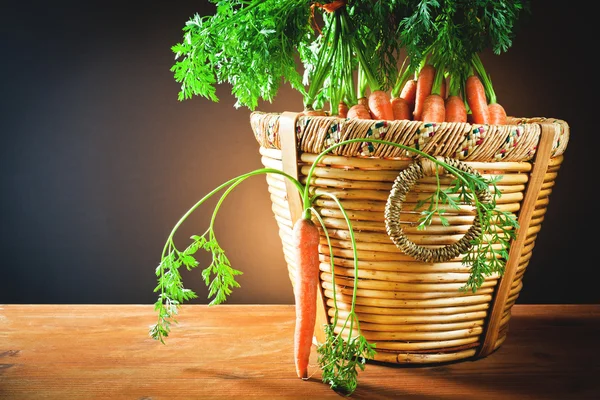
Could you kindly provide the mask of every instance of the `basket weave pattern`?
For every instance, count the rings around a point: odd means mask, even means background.
[[[399,249],[386,231],[386,203],[398,174],[413,164],[414,155],[396,147],[363,142],[340,147],[322,159],[310,183],[311,193],[332,193],[338,197],[351,218],[358,251],[358,285],[356,310],[365,339],[378,344],[375,360],[393,363],[436,363],[488,355],[480,350],[486,344],[493,352],[506,338],[511,309],[523,285],[523,280],[569,138],[569,127],[564,121],[544,118],[510,119],[510,124],[501,126],[477,126],[466,123],[429,124],[413,121],[346,120],[333,117],[299,117],[295,123],[297,147],[298,177],[305,184],[307,171],[318,153],[335,143],[353,138],[378,138],[415,147],[431,155],[456,159],[486,177],[503,176],[497,185],[502,194],[496,201],[498,208],[519,215],[527,197],[530,203],[526,227],[521,225],[522,234],[512,272],[505,278],[504,300],[496,309],[497,319],[491,326],[490,319],[501,281],[498,275],[489,276],[475,293],[460,291],[469,276],[469,268],[461,264],[461,256],[438,262],[419,261]],[[405,196],[399,216],[404,234],[416,245],[433,249],[451,245],[461,239],[473,225],[475,214],[471,205],[448,213],[449,227],[436,220],[425,231],[415,228],[420,213],[415,211],[417,202],[428,197],[436,188],[436,176],[425,176],[417,180]],[[349,231],[343,216],[333,201],[321,196],[315,204],[327,227],[333,249],[337,305],[341,319],[350,311],[354,278],[354,263]],[[251,116],[251,125],[260,147],[263,166],[285,170],[281,145],[280,114],[254,112]],[[293,220],[284,178],[277,174],[268,174],[267,181],[290,278],[295,270],[291,240]],[[531,178],[543,124],[554,132],[549,156],[533,197],[525,195]],[[329,249],[323,233],[320,251],[321,284],[324,315],[333,316],[333,291]],[[450,184],[452,177],[441,177],[442,184]],[[483,343],[492,328],[491,343]]]
[[[446,173],[446,171],[440,171],[431,160],[423,158],[412,164],[402,171],[395,180],[389,195],[384,214],[387,232],[391,239],[402,252],[413,257],[418,260],[428,262],[441,262],[448,261],[464,253],[472,247],[472,241],[478,239],[482,232],[479,215],[475,215],[470,227],[462,238],[454,243],[441,247],[419,246],[408,238],[402,226],[405,220],[402,210],[408,192],[412,190],[417,181],[427,176]],[[479,174],[466,164],[455,159],[442,158],[443,161],[457,169],[474,174]],[[475,194],[481,203],[489,204],[492,196],[488,190],[480,190]]]
[[[379,121],[352,119],[342,119],[331,117],[299,117],[297,127],[299,151],[309,153],[317,154],[333,144],[349,139],[362,138],[377,138],[414,147],[431,155],[454,158],[465,161],[527,161],[533,158],[540,133],[540,123],[552,123],[555,129],[554,147],[552,151],[552,157],[564,154],[569,138],[569,128],[565,121],[545,118],[509,118],[509,125],[473,125],[466,123],[422,123],[415,121]],[[280,114],[255,112],[251,116],[251,125],[256,138],[261,147],[268,148],[281,149],[279,126]],[[400,148],[369,143],[353,143],[336,149],[331,154],[350,156],[387,158],[412,157]]]

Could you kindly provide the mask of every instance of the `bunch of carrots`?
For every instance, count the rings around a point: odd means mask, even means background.
[[[423,62],[421,67],[413,74],[408,73],[400,74],[396,84],[389,93],[382,90],[374,90],[367,96],[360,97],[356,103],[350,106],[342,100],[338,106],[338,116],[344,118],[383,120],[407,120],[439,123],[444,122],[468,122],[476,124],[506,124],[507,114],[503,106],[498,102],[489,76],[486,72],[479,56],[474,55],[470,72],[465,78],[447,73],[443,67],[432,62]]]

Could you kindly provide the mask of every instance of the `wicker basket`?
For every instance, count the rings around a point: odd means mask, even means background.
[[[386,230],[385,208],[392,187],[399,173],[413,164],[414,156],[397,147],[361,142],[339,147],[322,159],[310,184],[312,192],[334,192],[349,213],[355,233],[359,264],[356,310],[364,337],[378,346],[375,360],[390,363],[436,363],[484,357],[496,350],[505,340],[513,306],[523,285],[523,280],[569,138],[569,126],[562,120],[543,118],[510,118],[508,125],[473,125],[466,123],[428,124],[416,121],[392,121],[348,120],[335,117],[308,117],[293,113],[271,113],[253,112],[251,116],[251,125],[258,142],[264,166],[279,169],[299,178],[303,184],[310,164],[322,150],[342,140],[361,138],[377,138],[414,147],[431,155],[447,157],[461,162],[485,176],[502,175],[498,187],[503,194],[496,202],[500,209],[516,213],[520,227],[512,242],[504,276],[490,276],[476,293],[458,290],[466,283],[469,272],[457,256],[445,261],[419,261],[399,249]],[[418,218],[413,210],[418,200],[431,191],[435,178],[425,176],[417,181],[405,198],[401,220],[410,222],[403,230],[413,243],[423,248],[449,247],[460,240],[474,223],[473,207],[466,207],[448,218],[451,226],[433,225],[423,232],[409,225]],[[327,226],[333,247],[337,304],[341,317],[350,310],[354,275],[352,248],[346,223],[335,203],[324,198],[315,203]],[[300,196],[280,174],[268,174],[267,181],[290,278],[294,271],[291,243],[291,226],[301,212]],[[333,315],[332,282],[328,245],[322,235],[320,302],[315,341],[323,342],[322,326]]]

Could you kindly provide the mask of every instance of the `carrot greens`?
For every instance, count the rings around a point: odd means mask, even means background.
[[[188,99],[196,95],[202,96],[214,101],[218,101],[215,84],[229,83],[237,100],[235,107],[244,106],[255,110],[259,100],[273,101],[283,80],[302,93],[304,88],[296,57],[298,46],[305,45],[311,41],[310,14],[310,2],[305,0],[255,0],[251,1],[237,0],[212,0],[216,5],[216,13],[211,16],[200,16],[196,14],[185,24],[183,41],[171,47],[176,56],[176,62],[171,69],[177,82],[181,83],[180,100]]]
[[[468,2],[443,0],[336,0],[319,3],[308,0],[210,0],[216,7],[215,14],[206,16],[195,15],[186,22],[182,41],[171,47],[176,61],[172,68],[176,82],[180,83],[179,101],[198,95],[217,102],[216,84],[229,83],[237,106],[255,110],[261,100],[272,102],[284,82],[302,95],[305,110],[322,109],[329,103],[331,115],[336,115],[338,102],[343,101],[349,106],[356,104],[357,98],[366,96],[366,91],[390,90],[396,95],[409,75],[418,71],[428,55],[436,55],[439,65],[451,74],[467,77],[473,55],[489,48],[496,54],[508,51],[518,28],[517,23],[522,12],[529,11],[529,0],[477,0]],[[409,61],[406,68],[398,68],[403,57]]]
[[[512,45],[512,41],[518,29],[518,22],[522,12],[529,12],[529,1],[525,0],[510,1],[506,0],[446,1],[441,0],[408,0],[406,6],[410,14],[401,21],[396,32],[405,51],[412,64],[412,69],[417,69],[418,63],[432,52],[441,56],[440,64],[445,66],[450,73],[465,74],[465,69],[470,68],[469,61],[473,55],[487,49],[491,49],[497,55],[507,51]]]
[[[198,297],[194,291],[184,287],[179,269],[184,266],[189,270],[195,269],[199,264],[194,256],[198,250],[202,249],[212,254],[212,263],[202,271],[202,277],[205,283],[209,288],[209,297],[214,297],[209,304],[214,305],[223,303],[234,287],[240,287],[235,277],[243,272],[232,268],[229,260],[217,240],[214,233],[214,226],[216,214],[224,199],[231,190],[248,178],[256,175],[270,173],[282,175],[289,179],[301,190],[302,186],[297,180],[279,170],[264,168],[241,175],[222,184],[207,194],[185,213],[174,227],[166,241],[156,273],[158,284],[153,291],[160,293],[154,307],[158,315],[157,323],[152,326],[149,333],[151,337],[164,343],[165,338],[169,335],[172,322],[177,322],[176,318],[180,304]],[[193,212],[214,195],[225,188],[228,188],[215,207],[209,228],[201,235],[192,235],[193,242],[180,252],[175,245],[174,236],[179,228]]]

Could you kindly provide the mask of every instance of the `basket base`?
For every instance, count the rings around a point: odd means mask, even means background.
[[[381,350],[377,350],[375,357],[367,360],[374,362],[385,364],[400,364],[426,366],[433,365],[438,365],[444,363],[452,363],[466,361],[475,361],[479,359],[484,358],[494,353],[502,345],[506,338],[506,334],[500,337],[496,342],[494,349],[490,354],[483,356],[478,355],[479,343],[463,350],[455,349],[451,352],[442,353],[442,352],[423,353],[397,352]],[[313,339],[313,345],[316,346],[320,344],[315,336]]]

